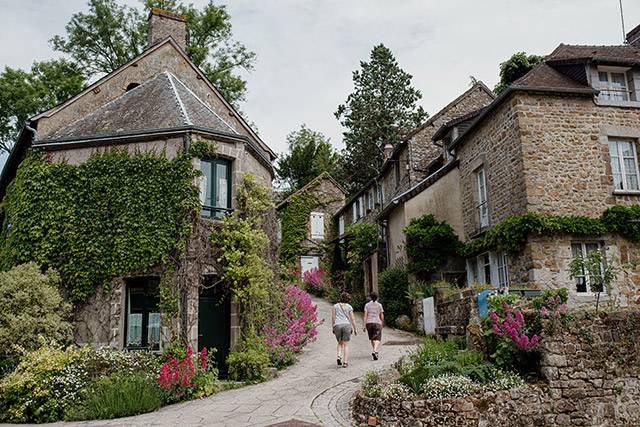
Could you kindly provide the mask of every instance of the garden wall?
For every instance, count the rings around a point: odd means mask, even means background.
[[[469,323],[472,309],[476,302],[475,296],[476,292],[470,289],[445,297],[441,297],[439,293],[436,294],[435,302],[436,320],[436,334],[443,335],[465,335],[467,327]]]
[[[570,326],[542,339],[540,348],[543,383],[500,392],[486,392],[464,398],[437,400],[394,401],[366,398],[360,392],[353,401],[353,413],[357,421],[381,426],[492,426],[496,425],[541,426],[563,426],[640,425],[640,311],[626,311],[596,315],[583,312],[574,313]]]

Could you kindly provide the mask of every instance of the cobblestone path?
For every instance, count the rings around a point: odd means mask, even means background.
[[[311,425],[334,426],[350,425],[348,406],[349,400],[357,389],[360,377],[369,370],[386,368],[415,347],[417,341],[412,334],[385,328],[379,361],[372,361],[369,344],[365,334],[361,332],[362,322],[358,319],[359,335],[352,338],[350,367],[346,368],[336,367],[335,354],[336,343],[330,327],[330,303],[320,299],[313,299],[318,306],[319,316],[326,321],[320,328],[317,340],[309,345],[299,356],[299,361],[293,366],[281,372],[278,377],[268,382],[223,392],[207,398],[164,407],[155,412],[132,417],[103,421],[92,421],[77,423],[59,423],[53,424],[67,427],[76,426],[265,426],[273,425],[286,426],[307,426]]]

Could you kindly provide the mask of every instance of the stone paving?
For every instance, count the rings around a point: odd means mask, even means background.
[[[383,344],[380,350],[380,360],[375,362],[371,358],[369,343],[365,333],[361,333],[362,321],[358,318],[359,335],[352,338],[350,364],[348,368],[337,368],[335,358],[336,343],[330,327],[330,304],[320,299],[313,299],[318,306],[319,316],[326,321],[320,328],[317,340],[309,345],[299,356],[299,361],[293,366],[281,372],[278,377],[268,382],[223,392],[207,398],[168,406],[152,413],[112,420],[53,424],[67,427],[74,426],[258,426],[280,425],[295,426],[301,425],[350,426],[349,401],[358,387],[359,377],[369,370],[386,368],[416,346],[417,340],[412,334],[387,328],[383,331]],[[384,345],[385,340],[391,345]]]

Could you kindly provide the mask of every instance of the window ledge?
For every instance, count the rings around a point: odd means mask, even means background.
[[[613,193],[613,195],[618,195],[622,196],[627,195],[640,196],[640,190],[614,190]]]
[[[640,108],[640,101],[625,101],[605,100],[601,100],[596,98],[595,101],[596,105],[603,106],[627,107],[636,108]]]

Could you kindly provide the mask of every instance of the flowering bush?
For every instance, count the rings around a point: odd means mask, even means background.
[[[192,397],[202,397],[213,393],[216,379],[217,379],[217,370],[209,365],[207,348],[203,348],[202,352],[199,355],[194,353],[191,347],[187,347],[186,353],[184,358],[180,358],[167,355],[167,361],[161,366],[157,384],[167,393],[166,399],[170,402],[175,402]]]
[[[490,317],[492,324],[492,330],[497,336],[510,338],[512,343],[519,349],[525,351],[531,351],[538,343],[540,338],[536,333],[529,337],[524,330],[525,324],[524,316],[520,310],[515,310],[515,314],[506,302],[504,305],[504,310],[506,314],[506,318],[503,320],[500,319],[495,311],[491,311]]]
[[[320,269],[314,268],[304,272],[303,277],[303,282],[306,290],[307,290],[314,295],[319,296],[323,296],[326,290],[327,286],[325,281],[326,273]]]
[[[322,322],[318,320],[317,310],[308,293],[295,286],[291,285],[286,288],[283,304],[284,308],[281,319],[273,325],[266,325],[263,329],[264,341],[273,363],[277,366],[286,365],[286,361],[291,360],[291,355],[299,352],[308,343],[316,339],[317,328]]]
[[[519,387],[524,385],[524,381],[521,376],[514,372],[510,371],[505,371],[498,369],[493,369],[493,379],[483,387],[487,390],[495,391],[500,390],[504,390]]]
[[[374,371],[370,371],[365,374],[362,383],[362,389],[365,396],[371,398],[376,398],[381,396],[382,392],[382,385],[378,382],[380,382],[380,377],[378,372]]]
[[[406,400],[412,397],[413,395],[412,391],[406,385],[398,383],[392,383],[383,387],[381,393],[381,397],[386,400],[400,400],[398,401]]]
[[[456,374],[444,374],[440,376],[429,378],[423,383],[422,390],[424,395],[429,399],[440,399],[456,397],[463,397],[477,392],[481,390],[482,386],[465,376]]]

